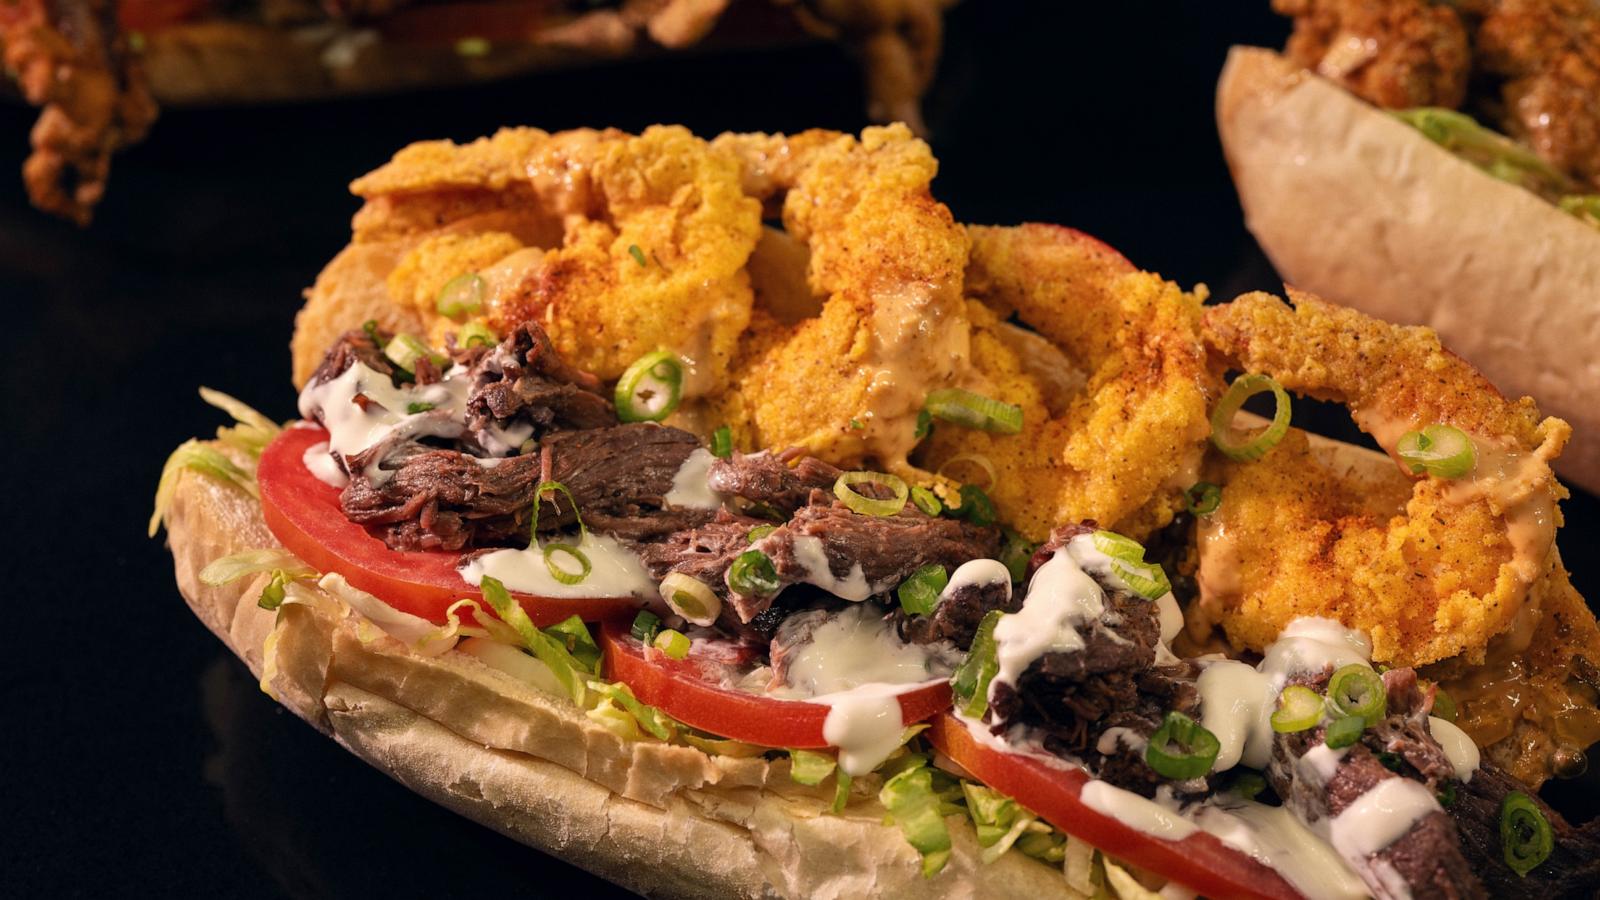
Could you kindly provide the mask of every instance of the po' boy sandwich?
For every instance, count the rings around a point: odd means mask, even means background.
[[[1510,394],[1531,394],[1577,429],[1558,468],[1563,476],[1591,491],[1600,490],[1600,408],[1590,400],[1600,383],[1592,358],[1600,328],[1600,5],[1590,0],[1274,0],[1274,8],[1295,20],[1285,53],[1235,47],[1223,72],[1217,94],[1218,127],[1249,227],[1285,279],[1331,299],[1393,321],[1427,325]]]
[[[1554,543],[1560,487],[1550,470],[1571,429],[1525,400],[1510,403],[1425,329],[1396,327],[1308,296],[1255,294],[1213,307],[1079,232],[1053,226],[967,227],[929,193],[936,165],[926,145],[898,126],[848,134],[726,135],[705,143],[679,128],[550,134],[518,128],[469,144],[419,143],[360,180],[354,238],[311,288],[293,340],[299,417],[284,426],[207,390],[239,423],[178,448],[163,474],[152,529],[166,523],[181,593],[275,698],[365,760],[438,803],[637,890],[660,896],[1484,897],[1516,890],[1589,897],[1600,876],[1600,834],[1568,825],[1535,792],[1547,777],[1576,774],[1595,732],[1600,628],[1568,582]],[[1341,399],[1390,455],[1373,454],[1289,428],[1291,392]],[[1265,422],[1237,414],[1246,397],[1267,393],[1277,405]],[[762,226],[763,206],[781,207],[782,229]]]

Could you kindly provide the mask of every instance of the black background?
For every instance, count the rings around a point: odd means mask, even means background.
[[[511,890],[523,896],[610,896],[617,889],[433,806],[371,769],[276,706],[180,602],[163,542],[143,536],[158,471],[171,447],[222,423],[193,393],[200,383],[228,391],[280,420],[294,413],[287,344],[301,291],[348,238],[348,182],[414,139],[478,137],[505,123],[555,128],[683,122],[698,132],[863,127],[860,75],[843,51],[823,46],[774,52],[682,58],[531,77],[492,86],[311,105],[165,112],[147,141],[116,158],[109,194],[87,232],[45,218],[28,207],[17,177],[32,112],[0,107],[0,290],[4,299],[4,527],[11,550],[0,697],[5,711],[0,895],[208,895],[260,897],[479,895]],[[1288,29],[1259,3],[1020,4],[969,0],[950,15],[946,55],[927,105],[941,172],[934,189],[962,221],[1068,223],[1102,237],[1138,263],[1187,284],[1204,281],[1221,297],[1278,284],[1242,223],[1211,121],[1214,79],[1230,42],[1279,45]],[[1562,545],[1581,589],[1600,595],[1600,574],[1585,551],[1600,525],[1600,504],[1580,495],[1567,503]],[[1569,812],[1593,813],[1592,803],[1570,788],[1555,791]]]

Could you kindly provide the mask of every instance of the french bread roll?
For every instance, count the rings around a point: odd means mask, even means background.
[[[973,828],[961,815],[947,819],[954,843],[951,861],[934,879],[923,879],[918,856],[876,800],[877,776],[863,777],[842,814],[827,812],[832,789],[805,788],[791,780],[787,761],[712,755],[684,746],[622,740],[568,703],[456,649],[436,657],[419,656],[329,595],[285,605],[274,614],[255,605],[267,575],[217,587],[200,582],[199,570],[219,556],[279,545],[263,523],[258,502],[234,486],[183,470],[165,519],[180,591],[196,615],[245,663],[272,697],[359,757],[417,793],[512,838],[555,855],[643,895],[673,898],[1027,897],[1077,900],[1060,870],[1015,852],[983,865]],[[241,464],[249,463],[238,451],[212,444]]]
[[[1414,129],[1267,49],[1234,47],[1218,84],[1216,109],[1219,133],[1249,227],[1284,279],[1300,288],[1391,321],[1432,326],[1450,349],[1466,358],[1511,396],[1534,395],[1544,410],[1572,422],[1575,435],[1555,468],[1567,481],[1600,493],[1600,307],[1600,232],[1520,187],[1497,180],[1433,143]]]

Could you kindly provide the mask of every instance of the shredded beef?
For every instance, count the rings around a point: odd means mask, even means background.
[[[1543,803],[1533,791],[1499,768],[1485,761],[1467,783],[1455,785],[1454,798],[1445,809],[1455,822],[1465,854],[1492,897],[1527,896],[1547,900],[1586,900],[1600,892],[1600,820],[1591,821],[1581,828],[1573,827],[1558,813]],[[1554,838],[1553,851],[1546,861],[1521,877],[1505,863],[1499,832],[1500,809],[1506,795],[1519,790],[1533,799],[1551,825]]]
[[[494,438],[488,434],[490,428],[504,429],[514,421],[532,424],[534,438],[556,430],[597,429],[616,423],[613,405],[603,396],[598,378],[573,367],[560,358],[546,334],[537,325],[525,323],[490,352],[473,356],[473,386],[467,400],[466,427],[482,446],[491,446]]]
[[[1010,581],[1002,582],[964,584],[944,595],[930,615],[917,615],[897,611],[897,627],[902,638],[913,643],[928,643],[947,641],[962,649],[970,647],[979,624],[990,611],[1015,612],[1021,608],[1021,594],[1012,591]]]
[[[728,459],[719,459],[709,468],[708,483],[712,490],[761,504],[783,516],[788,516],[807,504],[813,490],[830,489],[840,474],[840,470],[812,456],[800,456],[797,449],[780,454],[763,453],[749,454],[734,453]]]
[[[352,330],[344,333],[327,352],[322,361],[309,379],[309,383],[320,383],[334,380],[352,366],[358,362],[377,372],[392,377],[399,371],[385,355],[372,336],[361,330]]]

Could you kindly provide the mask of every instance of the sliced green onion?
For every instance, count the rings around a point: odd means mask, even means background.
[[[1266,375],[1253,373],[1239,376],[1229,386],[1211,416],[1212,442],[1223,454],[1236,461],[1253,461],[1259,459],[1280,441],[1288,431],[1291,414],[1291,401],[1283,387],[1274,379]],[[1271,391],[1276,403],[1271,423],[1263,430],[1246,441],[1235,443],[1230,437],[1233,419],[1246,400],[1255,395]]]
[[[865,428],[865,424],[859,419],[855,418],[851,418],[848,423],[851,430],[861,430]]]
[[[1022,537],[1019,533],[1007,529],[1004,534],[1005,540],[999,559],[1006,567],[1013,582],[1020,583],[1026,576],[1027,568],[1038,546]]]
[[[535,486],[534,501],[530,521],[530,540],[529,549],[538,548],[538,525],[540,510],[545,494],[552,491],[563,493],[571,504],[579,527],[580,543],[586,530],[572,492],[563,483],[556,481],[544,481]],[[552,504],[559,511],[559,505],[552,499]]]
[[[733,450],[731,428],[726,425],[722,425],[713,432],[711,442],[711,453],[718,458],[729,458]]]
[[[901,607],[908,613],[919,615],[928,615],[933,612],[949,579],[943,565],[931,564],[920,567],[905,581],[898,587],[897,594]]]
[[[1015,434],[1021,432],[1023,421],[1023,413],[1020,406],[1001,402],[976,393],[960,389],[951,388],[933,391],[927,396],[925,407],[932,417],[967,427],[1003,434]]]
[[[380,337],[377,320],[370,319],[363,322],[362,329],[367,336],[378,348],[382,349],[385,345],[386,341]]]
[[[997,645],[994,636],[995,629],[1003,613],[999,610],[991,610],[981,620],[966,658],[953,674],[951,679],[952,691],[957,701],[957,708],[965,716],[975,719],[981,718],[987,709],[989,687],[998,670]]]
[[[918,413],[914,430],[914,440],[919,442],[926,438],[931,432],[932,428],[932,417],[927,409],[923,409]]]
[[[778,526],[769,524],[757,526],[751,529],[747,536],[748,543],[753,544],[763,539],[776,530]]]
[[[938,467],[935,474],[942,477],[949,477],[964,482],[968,480],[950,474],[950,470],[962,463],[972,463],[981,468],[987,476],[987,480],[983,486],[992,487],[998,482],[998,475],[992,462],[986,457],[980,454],[961,454],[948,459]]]
[[[671,629],[663,629],[657,633],[653,641],[653,646],[669,658],[679,660],[686,658],[692,644],[685,635],[678,631]]]
[[[1101,553],[1115,560],[1143,563],[1146,549],[1140,543],[1117,533],[1105,530],[1096,530],[1091,537],[1093,546]]]
[[[1201,777],[1210,771],[1220,749],[1220,743],[1214,734],[1186,715],[1177,711],[1170,711],[1162,723],[1150,737],[1145,754],[1145,762],[1162,777],[1180,781]]]
[[[579,584],[586,579],[592,570],[591,562],[585,553],[573,545],[553,542],[543,545],[543,556],[545,564],[552,577],[562,584],[569,585]],[[558,553],[564,554],[577,561],[579,569],[575,571],[558,564],[554,555]]]
[[[1297,733],[1314,727],[1320,723],[1325,705],[1323,696],[1308,687],[1299,685],[1285,687],[1278,699],[1278,707],[1271,715],[1270,722],[1274,731],[1280,733]]]
[[[438,313],[450,318],[459,318],[464,315],[477,313],[482,309],[485,287],[485,281],[476,273],[464,273],[453,278],[443,286],[436,297],[435,308]]]
[[[1387,709],[1387,693],[1381,678],[1377,673],[1366,665],[1356,663],[1344,666],[1335,671],[1328,684],[1327,693],[1327,705],[1337,715],[1360,717],[1367,727],[1372,727],[1385,716]]]
[[[1222,491],[1218,485],[1207,482],[1198,482],[1186,491],[1184,497],[1186,511],[1193,515],[1203,516],[1211,514],[1219,508],[1222,497]]]
[[[1257,771],[1240,768],[1232,780],[1229,787],[1229,791],[1237,796],[1247,800],[1253,799],[1262,793],[1268,786],[1264,777]]]
[[[961,504],[959,508],[951,511],[955,518],[963,519],[975,525],[986,526],[993,524],[996,518],[995,507],[985,491],[975,485],[968,484],[961,487],[959,493]]]
[[[860,514],[876,516],[894,516],[904,508],[909,495],[909,488],[902,478],[885,473],[862,471],[844,472],[837,478],[833,488],[834,495],[847,507]],[[861,484],[881,485],[889,489],[891,496],[885,499],[869,497],[859,492],[854,486]]]
[[[663,579],[659,588],[661,597],[674,612],[695,625],[710,626],[715,622],[721,611],[722,601],[711,589],[698,579],[681,572],[671,572]]]
[[[1530,796],[1520,791],[1513,791],[1507,794],[1501,806],[1499,829],[1504,858],[1507,865],[1523,877],[1546,860],[1553,850],[1553,831],[1547,818]]]
[[[473,321],[462,326],[457,335],[458,346],[464,349],[476,346],[493,346],[499,342],[497,335],[486,325],[481,322]]]
[[[1129,591],[1147,600],[1157,600],[1171,592],[1171,585],[1161,566],[1148,563],[1132,563],[1120,561],[1113,561],[1110,567],[1111,573],[1125,584]]]
[[[1396,446],[1396,454],[1408,465],[1414,474],[1426,473],[1440,478],[1453,479],[1469,474],[1476,467],[1477,455],[1474,443],[1462,430],[1449,425],[1434,424],[1417,431],[1410,431],[1401,436]]]
[[[409,334],[400,334],[392,338],[384,348],[384,355],[399,368],[408,373],[413,373],[418,359],[425,357],[442,369],[448,362],[448,358],[434,352],[418,338]]]
[[[1449,722],[1454,722],[1458,713],[1457,707],[1452,697],[1442,689],[1437,689],[1435,693],[1432,710],[1432,715]]]
[[[650,645],[661,626],[660,617],[648,610],[641,610],[635,617],[630,630],[631,635],[645,645]]]
[[[647,267],[646,257],[640,247],[636,244],[630,244],[628,248],[628,252],[635,262],[642,268]]]
[[[435,404],[426,402],[412,402],[407,405],[406,411],[408,415],[415,415],[435,409]]]
[[[1442,807],[1449,809],[1454,805],[1457,799],[1457,790],[1455,782],[1447,781],[1441,785],[1436,797]]]
[[[1328,725],[1325,731],[1324,738],[1326,745],[1332,749],[1338,749],[1350,746],[1358,741],[1365,730],[1366,724],[1360,716],[1348,716],[1336,719]]]
[[[772,559],[759,550],[747,550],[739,555],[730,567],[726,579],[728,586],[734,593],[748,597],[760,597],[775,593],[781,587]]]
[[[664,350],[647,354],[630,365],[619,379],[614,392],[614,400],[619,420],[626,423],[663,420],[675,410],[680,403],[683,377],[683,366],[677,354]]]
[[[791,779],[797,783],[808,786],[815,786],[819,784],[838,767],[836,759],[830,754],[809,750],[789,749],[791,764]]]
[[[911,501],[915,507],[929,517],[937,517],[944,509],[943,505],[933,491],[921,486],[911,488],[910,495]]]

